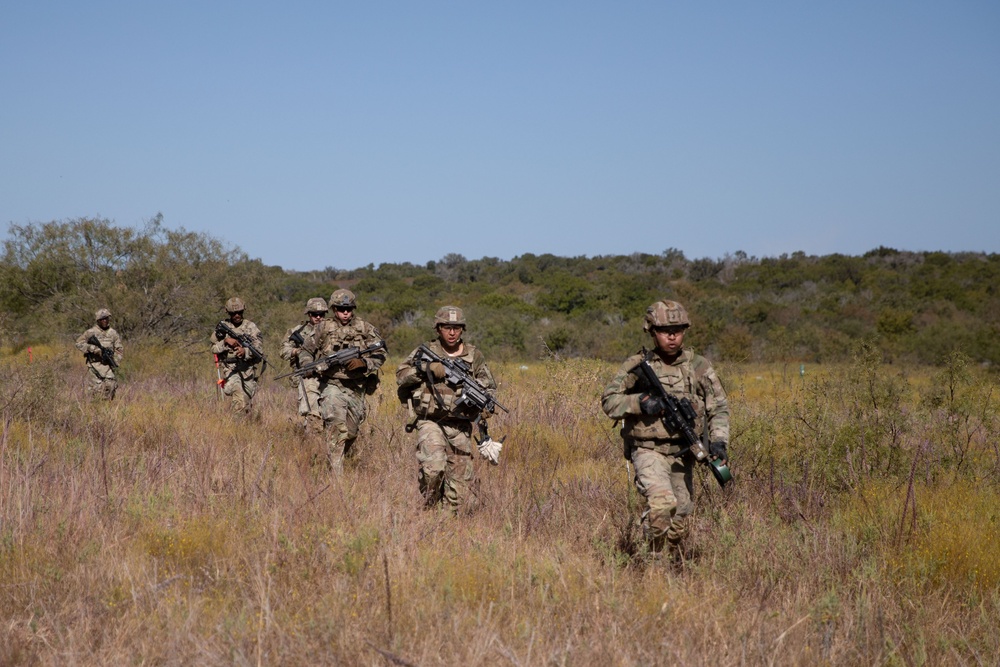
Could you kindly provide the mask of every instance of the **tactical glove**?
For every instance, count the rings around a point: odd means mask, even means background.
[[[640,408],[643,414],[648,415],[659,415],[666,409],[666,401],[661,397],[657,395],[653,395],[649,393],[645,393],[640,398]]]
[[[433,375],[435,379],[440,380],[444,379],[446,375],[446,370],[443,364],[435,361],[428,364],[426,369]]]
[[[345,370],[349,372],[354,371],[360,369],[366,368],[366,364],[364,360],[360,358],[357,358],[349,360],[345,366]]]
[[[710,443],[709,448],[709,455],[724,461],[728,461],[727,454],[727,446],[725,442],[719,441]]]

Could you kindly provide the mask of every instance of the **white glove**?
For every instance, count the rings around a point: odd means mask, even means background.
[[[478,449],[483,458],[487,459],[494,465],[498,464],[500,454],[502,447],[502,443],[491,438],[488,438],[478,443]]]

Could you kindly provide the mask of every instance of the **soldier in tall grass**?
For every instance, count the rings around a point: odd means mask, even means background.
[[[84,355],[85,362],[90,372],[90,382],[87,387],[88,392],[110,401],[114,399],[118,385],[113,366],[117,366],[123,355],[123,347],[121,337],[110,325],[111,312],[107,308],[102,308],[95,313],[96,324],[87,330],[77,338],[75,345]],[[94,344],[95,339],[98,344]]]
[[[344,458],[351,454],[351,449],[367,413],[366,396],[374,393],[378,385],[378,373],[385,360],[384,354],[376,353],[353,359],[342,365],[323,369],[320,374],[320,401],[326,431],[330,432],[327,457],[330,468],[336,473],[342,472]],[[338,289],[332,293],[328,305],[334,314],[321,321],[316,330],[317,358],[325,357],[348,347],[363,349],[382,342],[379,331],[372,325],[354,314],[357,304],[355,294],[348,289]]]
[[[216,355],[223,366],[225,375],[222,379],[223,394],[232,398],[232,412],[242,415],[250,415],[252,408],[252,401],[257,389],[259,376],[258,367],[264,359],[253,353],[245,343],[260,351],[264,350],[262,335],[256,324],[244,318],[245,303],[238,297],[229,298],[225,305],[231,330],[238,338],[223,331],[217,326],[213,333],[211,352]]]
[[[688,399],[696,414],[694,430],[699,437],[709,434],[709,456],[726,461],[729,436],[729,411],[726,394],[710,362],[703,357],[683,347],[684,335],[690,324],[688,313],[680,303],[664,300],[648,306],[643,327],[653,338],[654,350],[630,356],[602,394],[602,408],[609,417],[625,422],[621,432],[624,439],[625,453],[634,466],[636,487],[646,502],[641,518],[644,535],[653,554],[660,554],[666,542],[676,554],[689,530],[689,517],[693,511],[692,492],[693,455],[684,452],[689,446],[681,433],[670,430],[662,417],[667,404],[639,379],[635,371],[643,360],[647,361],[667,392],[678,399]]]
[[[316,332],[326,316],[328,309],[327,301],[319,296],[307,300],[305,307],[306,320],[287,332],[282,344],[280,356],[288,362],[293,370],[314,361],[317,351]],[[314,374],[301,378],[291,378],[298,393],[298,413],[303,419],[306,433],[312,436],[317,436],[323,433],[323,417],[321,412],[320,389],[320,381],[318,376]]]
[[[446,383],[446,370],[441,362],[428,362],[419,360],[419,348],[414,350],[398,368],[396,374],[399,398],[408,405],[412,420],[407,430],[417,430],[417,459],[419,466],[418,481],[425,508],[431,508],[442,502],[455,514],[467,502],[476,475],[473,464],[472,425],[477,419],[488,417],[484,412],[481,416],[470,404],[459,401],[461,389]],[[438,338],[426,344],[437,356],[463,360],[469,366],[471,374],[491,396],[496,392],[496,383],[481,351],[463,340],[466,321],[462,309],[446,305],[438,310],[435,317],[435,328]]]

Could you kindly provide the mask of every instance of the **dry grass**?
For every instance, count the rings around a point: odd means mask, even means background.
[[[501,400],[512,412],[490,421],[493,435],[507,437],[500,467],[477,462],[479,509],[458,519],[419,510],[413,444],[391,386],[372,397],[355,460],[339,480],[311,466],[292,419],[293,395],[284,383],[264,382],[258,422],[234,422],[214,396],[214,369],[203,356],[164,360],[153,355],[130,368],[114,404],[88,403],[83,394],[83,369],[70,356],[47,358],[27,369],[20,358],[8,361],[0,403],[5,408],[0,444],[0,664],[341,664],[488,665],[781,664],[994,664],[1000,649],[998,502],[989,441],[996,442],[995,404],[987,403],[967,444],[975,465],[955,466],[930,439],[942,416],[907,393],[902,399],[907,428],[895,435],[848,390],[859,377],[847,368],[799,378],[798,369],[722,368],[734,408],[733,466],[739,480],[724,494],[703,474],[696,481],[699,507],[691,557],[682,567],[645,560],[636,536],[632,494],[617,434],[599,411],[598,397],[614,365],[576,361],[500,366]],[[868,448],[896,448],[901,471],[860,466],[856,450],[842,442],[859,419]],[[853,475],[831,474],[852,454]],[[810,397],[808,387],[822,375],[829,384]]]

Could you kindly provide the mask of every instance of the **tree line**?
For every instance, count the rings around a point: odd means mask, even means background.
[[[850,359],[856,342],[863,339],[880,351],[885,361],[938,364],[957,351],[982,364],[1000,363],[1000,255],[983,253],[909,252],[881,246],[860,256],[794,254],[757,258],[740,251],[717,258],[688,259],[680,249],[668,248],[661,253],[580,257],[526,254],[507,260],[488,257],[471,260],[454,253],[424,264],[388,263],[357,268],[290,271],[250,258],[242,250],[203,233],[167,229],[159,214],[139,229],[118,227],[108,220],[87,218],[9,226],[0,261],[0,334],[4,345],[15,348],[64,339],[90,325],[97,307],[109,307],[114,314],[114,326],[127,340],[180,345],[203,345],[228,296],[239,295],[248,303],[248,314],[264,331],[269,345],[276,346],[287,328],[301,318],[304,301],[346,286],[358,295],[360,313],[379,328],[392,349],[408,349],[431,335],[434,311],[447,302],[465,308],[470,338],[502,359],[530,359],[550,355],[617,360],[647,342],[640,328],[646,305],[660,298],[676,299],[690,310],[693,324],[688,343],[720,362],[835,362]]]

